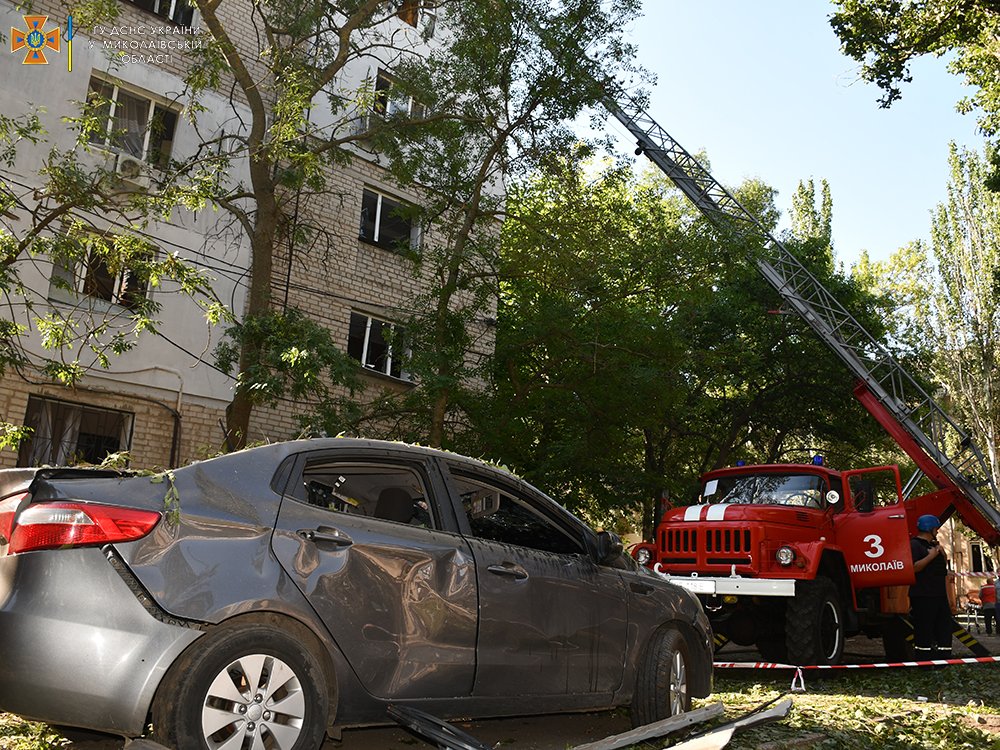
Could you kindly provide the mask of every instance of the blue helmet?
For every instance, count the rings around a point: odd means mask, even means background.
[[[917,529],[921,532],[925,532],[935,530],[941,526],[941,522],[936,516],[928,514],[919,517],[917,521]]]

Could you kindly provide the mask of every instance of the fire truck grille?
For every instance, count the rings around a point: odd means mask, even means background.
[[[670,528],[661,531],[660,548],[664,556],[683,554],[696,554],[700,550],[717,555],[740,555],[741,560],[751,553],[751,533],[749,529],[728,528],[714,529],[680,528]],[[739,560],[722,560],[721,564],[732,562],[739,562]]]

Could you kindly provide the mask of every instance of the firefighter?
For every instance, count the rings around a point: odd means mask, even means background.
[[[936,516],[927,514],[919,517],[917,523],[917,535],[911,539],[911,552],[913,557],[916,580],[909,590],[911,606],[911,616],[914,628],[916,660],[950,659],[953,628],[951,611],[946,588],[947,558],[936,537],[937,531],[941,524]]]
[[[992,635],[993,631],[993,625],[996,615],[996,605],[997,603],[996,590],[993,577],[988,577],[985,583],[981,588],[979,593],[984,621],[985,629],[987,635]],[[998,634],[1000,634],[1000,621],[998,621]]]

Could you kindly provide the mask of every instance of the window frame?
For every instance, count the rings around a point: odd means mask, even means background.
[[[501,477],[477,471],[472,467],[464,467],[446,460],[449,483],[454,495],[454,503],[462,533],[481,542],[496,544],[507,544],[539,553],[561,555],[569,557],[591,559],[591,540],[589,536],[592,532],[555,501],[540,493],[532,492],[524,485],[516,487]],[[562,535],[567,542],[576,545],[576,550],[572,552],[551,549],[541,546],[528,546],[514,541],[497,539],[475,533],[463,502],[463,493],[459,491],[459,482],[473,483],[491,491],[496,491],[509,497],[513,503],[537,518]]]
[[[37,431],[19,447],[16,467],[31,467],[48,464],[52,459],[59,465],[69,462],[66,460],[60,461],[61,454],[65,451],[61,447],[68,430],[75,429],[74,449],[71,455],[67,452],[66,459],[81,455],[80,446],[80,427],[86,414],[101,418],[118,420],[118,435],[91,433],[82,434],[117,439],[118,445],[116,452],[131,451],[135,435],[135,412],[64,400],[40,394],[29,394],[28,402],[25,408],[25,424],[46,418],[39,413],[48,409],[49,431],[45,459],[40,464],[33,461],[40,456],[40,450],[36,443]],[[78,411],[80,415],[74,428],[67,426],[68,411]],[[36,406],[35,420],[30,419],[33,405]],[[56,441],[55,426],[59,426],[60,439]],[[123,447],[122,437],[126,438]]]
[[[435,0],[401,0],[395,14],[403,23],[425,34],[428,39],[433,38],[436,30],[437,16],[437,6]]]
[[[403,247],[402,237],[386,241],[382,238],[383,230],[383,213],[384,205],[387,201],[406,209],[410,204],[403,200],[390,195],[376,188],[365,185],[362,191],[359,231],[359,240],[366,243],[388,250],[399,253],[417,250],[419,244],[417,226],[411,219],[399,217],[400,222],[405,222],[408,228],[407,246]],[[375,214],[370,221],[366,220],[366,212],[372,195],[375,200]],[[366,236],[367,226],[371,224],[371,237]]]
[[[128,289],[129,280],[138,278],[129,267],[123,267],[119,273],[113,277],[105,261],[96,256],[92,241],[86,241],[88,250],[86,259],[73,264],[72,268],[60,262],[53,262],[52,277],[59,276],[69,285],[77,296],[77,300],[84,298],[135,312],[142,301],[148,300],[150,291],[149,282],[140,280],[142,286],[132,290]],[[100,292],[100,281],[94,281],[91,271],[95,268],[95,262],[105,269],[105,275],[113,280],[109,298]],[[68,302],[62,287],[54,286],[50,280],[49,300]]]
[[[993,557],[989,554],[987,547],[980,542],[969,541],[970,557],[969,566],[970,572],[995,574]]]
[[[401,356],[396,358],[393,351],[393,345],[382,337],[382,342],[386,346],[384,370],[377,366],[377,357],[371,357],[371,335],[373,322],[377,322],[391,330],[398,330],[398,325],[386,320],[371,315],[363,311],[351,309],[349,324],[347,354],[358,362],[365,371],[374,372],[404,382],[413,382],[411,374],[402,368],[402,364],[411,353],[408,347],[404,349]],[[352,354],[352,332],[356,318],[365,318],[365,328],[361,346],[361,354],[360,358]],[[394,362],[398,368],[394,373]]]
[[[197,8],[185,0],[150,0],[149,4],[153,6],[152,8],[148,7],[137,0],[126,0],[131,4],[162,19],[169,21],[175,25],[187,28],[194,28],[197,15]],[[183,6],[190,11],[190,16],[187,21],[174,18],[174,14],[182,7]],[[170,9],[165,12],[161,10],[163,5],[167,5]]]
[[[427,115],[427,107],[414,96],[407,94],[400,94],[396,86],[397,79],[389,70],[379,67],[376,71],[373,90],[372,114],[385,120],[401,113],[405,116],[414,119],[421,119]],[[366,120],[365,125],[366,130],[371,127],[371,122]]]
[[[97,94],[104,97],[104,93],[98,87],[111,89],[110,95],[106,97],[108,104],[105,127],[98,140],[92,135],[90,144],[105,151],[126,156],[141,161],[155,169],[163,169],[172,157],[180,116],[179,110],[151,94],[138,88],[120,84],[117,80],[91,75],[88,84],[88,97]],[[120,99],[122,94],[145,102],[148,106],[143,131],[143,138],[140,154],[136,154],[126,145],[115,141],[115,119],[117,107],[122,106]],[[154,121],[158,112],[165,113],[173,118],[173,127],[168,139],[163,137],[155,151],[150,149],[156,128]],[[163,146],[166,141],[170,144],[165,153]]]

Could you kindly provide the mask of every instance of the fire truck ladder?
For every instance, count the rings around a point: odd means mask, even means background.
[[[949,480],[995,530],[1000,530],[1000,513],[994,503],[1000,503],[1000,495],[981,451],[970,438],[896,360],[768,230],[690,154],[626,93],[611,94],[605,85],[604,107],[637,139],[639,153],[645,153],[714,225],[739,237],[762,241],[764,252],[757,262],[758,270],[787,303],[843,361],[858,380],[859,400],[878,417],[859,392],[868,391],[934,464],[923,471],[943,490]]]

